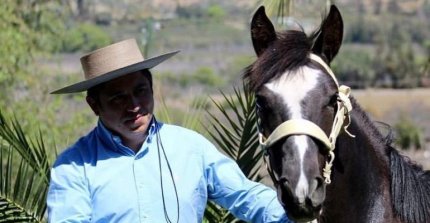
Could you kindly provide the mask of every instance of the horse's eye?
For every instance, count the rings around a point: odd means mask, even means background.
[[[256,95],[256,98],[255,96],[257,110],[262,111],[260,110],[264,110],[267,106],[267,103],[264,97]]]
[[[332,95],[327,105],[327,106],[334,107],[337,105],[338,99],[338,95],[337,93],[333,95]]]

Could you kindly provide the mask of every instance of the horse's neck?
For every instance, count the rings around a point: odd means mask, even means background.
[[[387,147],[384,138],[365,112],[361,108],[356,102],[354,98],[351,99],[354,109],[351,115],[351,123],[347,130],[356,137],[352,137],[344,132],[339,136],[336,148],[336,153],[340,155],[338,161],[342,162],[342,159],[348,159],[341,165],[355,169],[352,171],[363,171],[367,170],[372,171],[359,175],[365,179],[361,179],[361,180],[373,182],[375,180],[369,178],[369,175],[377,175],[388,176],[389,160],[386,149]]]
[[[389,200],[389,160],[385,153],[385,146],[383,140],[376,128],[371,122],[369,118],[357,104],[352,99],[354,110],[351,115],[351,123],[347,131],[356,136],[353,138],[345,133],[339,135],[336,146],[335,153],[336,154],[332,176],[332,183],[327,186],[327,200],[323,212],[327,210],[329,216],[344,216],[349,219],[348,214],[354,213],[361,217],[361,222],[378,222],[378,219],[384,219],[384,216],[378,216],[376,215],[387,214],[384,210]],[[337,219],[341,222],[346,222],[341,219]]]
[[[339,144],[335,147],[339,147],[339,153],[349,153],[350,157],[359,162],[353,162],[352,165],[358,165],[359,168],[364,169],[370,169],[374,170],[376,168],[386,170],[389,168],[389,158],[387,155],[387,146],[383,136],[368,116],[357,103],[354,98],[350,98],[354,109],[351,114],[351,123],[347,130],[356,137],[352,137],[344,132],[339,137]],[[380,173],[386,176],[386,172]],[[369,165],[362,165],[366,163]]]

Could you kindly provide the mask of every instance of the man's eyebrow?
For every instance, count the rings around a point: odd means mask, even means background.
[[[143,81],[141,82],[140,82],[134,87],[137,88],[144,87],[148,87],[151,85],[149,83],[145,81],[146,82]]]
[[[123,94],[124,91],[120,90],[115,90],[111,91],[105,92],[105,95],[109,97],[112,97],[118,95]]]

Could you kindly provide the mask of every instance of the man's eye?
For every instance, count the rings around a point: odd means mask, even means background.
[[[118,102],[123,100],[124,99],[124,95],[116,95],[110,98],[111,103],[112,102]]]
[[[143,93],[148,91],[148,87],[139,87],[137,90],[138,93]]]

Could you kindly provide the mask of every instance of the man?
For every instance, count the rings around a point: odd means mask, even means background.
[[[47,198],[49,222],[181,222],[185,223],[202,222],[205,206],[209,198],[230,211],[239,218],[251,222],[284,222],[288,220],[282,207],[278,202],[274,191],[265,186],[248,180],[242,173],[234,161],[225,157],[205,138],[193,131],[157,121],[153,115],[154,104],[152,82],[150,69],[177,53],[173,52],[145,60],[142,55],[135,40],[130,38],[95,51],[81,58],[86,80],[52,92],[56,94],[87,91],[86,101],[99,119],[98,125],[87,135],[81,138],[58,157],[51,171],[51,180]]]

